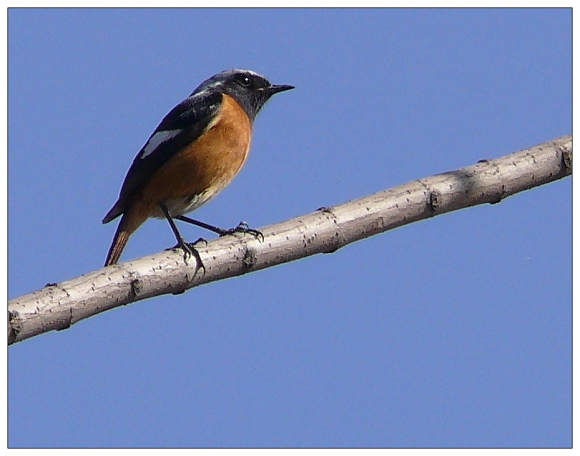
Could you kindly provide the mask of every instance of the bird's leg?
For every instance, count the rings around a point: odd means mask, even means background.
[[[178,229],[164,202],[159,202],[159,205],[165,216],[177,240],[177,244],[174,248],[181,248],[184,252],[184,260],[187,264],[187,259],[192,255],[196,258],[198,266],[196,270],[202,267],[205,272],[205,266],[204,266],[198,251],[193,246],[202,239],[199,240],[192,244],[187,243],[183,238]]]
[[[237,233],[251,234],[257,238],[262,238],[262,242],[264,240],[264,236],[260,231],[253,229],[249,228],[246,222],[240,222],[236,227],[229,229],[224,229],[181,215],[174,217],[177,219],[195,225],[213,232],[217,234],[221,237],[227,235]]]
[[[181,215],[174,217],[177,219],[197,226],[206,229],[215,233],[221,236],[228,234],[228,230],[223,229],[194,219]]]

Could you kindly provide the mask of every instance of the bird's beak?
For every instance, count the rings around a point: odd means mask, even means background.
[[[295,88],[294,86],[290,85],[270,85],[270,87],[268,87],[268,93],[271,97],[273,95],[281,92],[290,90]]]

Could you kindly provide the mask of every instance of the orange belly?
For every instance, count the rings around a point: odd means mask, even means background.
[[[251,139],[251,122],[243,110],[234,99],[227,95],[223,95],[223,99],[217,119],[198,140],[175,155],[158,170],[135,196],[133,211],[139,212],[142,217],[165,217],[159,207],[159,202],[165,202],[172,216],[182,215],[199,207],[224,189],[241,169],[248,155]]]

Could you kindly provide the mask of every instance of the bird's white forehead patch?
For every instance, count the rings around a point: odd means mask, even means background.
[[[202,93],[206,91],[210,88],[214,88],[223,86],[226,81],[226,77],[229,78],[239,74],[245,74],[258,77],[263,77],[255,72],[251,70],[241,69],[232,69],[219,73],[206,81],[207,86],[198,93]]]
[[[237,68],[230,71],[232,71],[232,73],[240,72],[238,73],[248,73],[255,76],[260,76],[259,74],[254,71],[246,69]]]
[[[165,130],[163,131],[158,131],[150,138],[145,147],[143,153],[140,158],[142,159],[148,156],[156,150],[160,144],[174,137],[179,134],[183,130]]]

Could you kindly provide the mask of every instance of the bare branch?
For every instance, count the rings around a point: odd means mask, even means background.
[[[41,290],[10,300],[8,304],[8,343],[11,344],[48,331],[66,329],[78,321],[109,309],[151,297],[169,293],[178,294],[198,285],[247,273],[319,253],[330,253],[348,244],[397,227],[451,211],[484,203],[496,203],[513,194],[566,177],[572,173],[572,136],[568,135],[540,145],[492,160],[483,160],[475,165],[414,181],[336,206],[321,208],[314,212],[279,223],[261,228],[263,239],[248,235],[226,236],[197,247],[205,267],[199,268],[193,256],[185,262],[182,250],[171,250],[101,269],[58,284],[49,284]]]

